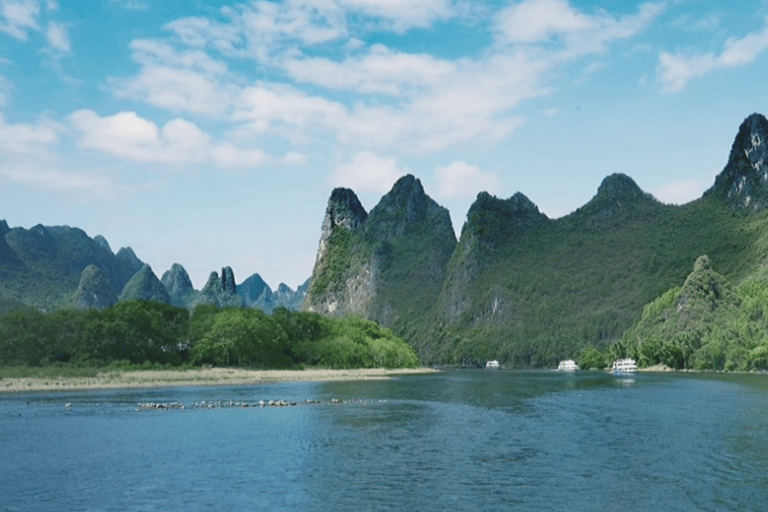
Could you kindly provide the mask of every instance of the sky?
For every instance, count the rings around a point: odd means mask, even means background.
[[[591,200],[605,176],[624,172],[663,203],[682,204],[700,197],[723,168],[741,121],[753,112],[768,114],[768,1],[675,0],[640,2],[624,0],[307,0],[232,2],[197,0],[0,0],[0,217],[12,227],[65,224],[106,238],[114,251],[127,245],[160,276],[175,262],[184,265],[199,290],[211,272],[231,265],[238,283],[256,272],[274,289],[282,282],[295,289],[312,274],[327,200],[335,186],[351,188],[369,212],[400,176],[412,174],[421,180],[427,194],[448,210],[459,234],[470,205],[482,190],[504,199],[522,191],[549,218],[563,217]]]

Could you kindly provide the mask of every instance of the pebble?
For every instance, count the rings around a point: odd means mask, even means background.
[[[190,404],[189,408],[200,408],[209,409],[220,408],[281,407],[297,406],[299,403],[295,401],[283,400],[260,400],[257,402],[235,402],[230,400],[228,401],[206,401],[194,402]],[[178,409],[183,410],[187,408],[186,405],[180,402],[143,402],[137,404],[136,410],[165,410]],[[308,399],[303,403],[308,404],[322,404],[363,403],[366,401],[360,400],[352,400],[346,401],[336,398],[327,401],[312,399]]]

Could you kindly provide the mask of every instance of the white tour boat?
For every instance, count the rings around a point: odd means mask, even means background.
[[[636,373],[638,369],[635,360],[627,358],[614,361],[613,366],[611,372],[615,375],[621,375],[632,374]]]
[[[559,362],[557,371],[568,372],[574,372],[579,370],[578,365],[572,360],[564,360]]]
[[[500,366],[498,361],[497,360],[493,360],[491,361],[487,361],[486,364],[486,369],[498,369]]]

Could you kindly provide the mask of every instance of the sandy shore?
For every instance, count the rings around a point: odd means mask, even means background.
[[[294,370],[253,370],[221,368],[195,369],[180,371],[155,371],[155,370],[101,373],[94,377],[10,378],[0,379],[0,393],[15,393],[22,392],[140,388],[254,384],[272,382],[299,381],[343,381],[381,379],[401,375],[432,373],[438,371],[429,368],[409,369],[356,369],[342,370],[320,369]]]

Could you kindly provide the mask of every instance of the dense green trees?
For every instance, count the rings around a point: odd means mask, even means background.
[[[117,361],[126,361],[132,364],[155,363],[165,365],[176,365],[184,363],[283,368],[306,364],[337,368],[384,367],[416,367],[419,361],[410,346],[389,331],[372,322],[354,318],[335,320],[310,312],[293,312],[281,307],[271,316],[255,309],[202,306],[192,311],[154,302],[130,301],[120,303],[102,312],[94,311],[72,310],[44,313],[34,310],[14,311],[0,318],[0,364],[30,366],[64,362],[92,365],[104,365]]]
[[[621,341],[610,346],[610,355],[635,357],[641,367],[662,364],[674,369],[719,370],[768,370],[768,269],[764,268],[754,273],[735,287],[722,275],[713,269],[708,257],[702,256],[697,260],[693,270],[682,286],[671,289],[646,306],[640,319],[634,326],[626,331]]]

